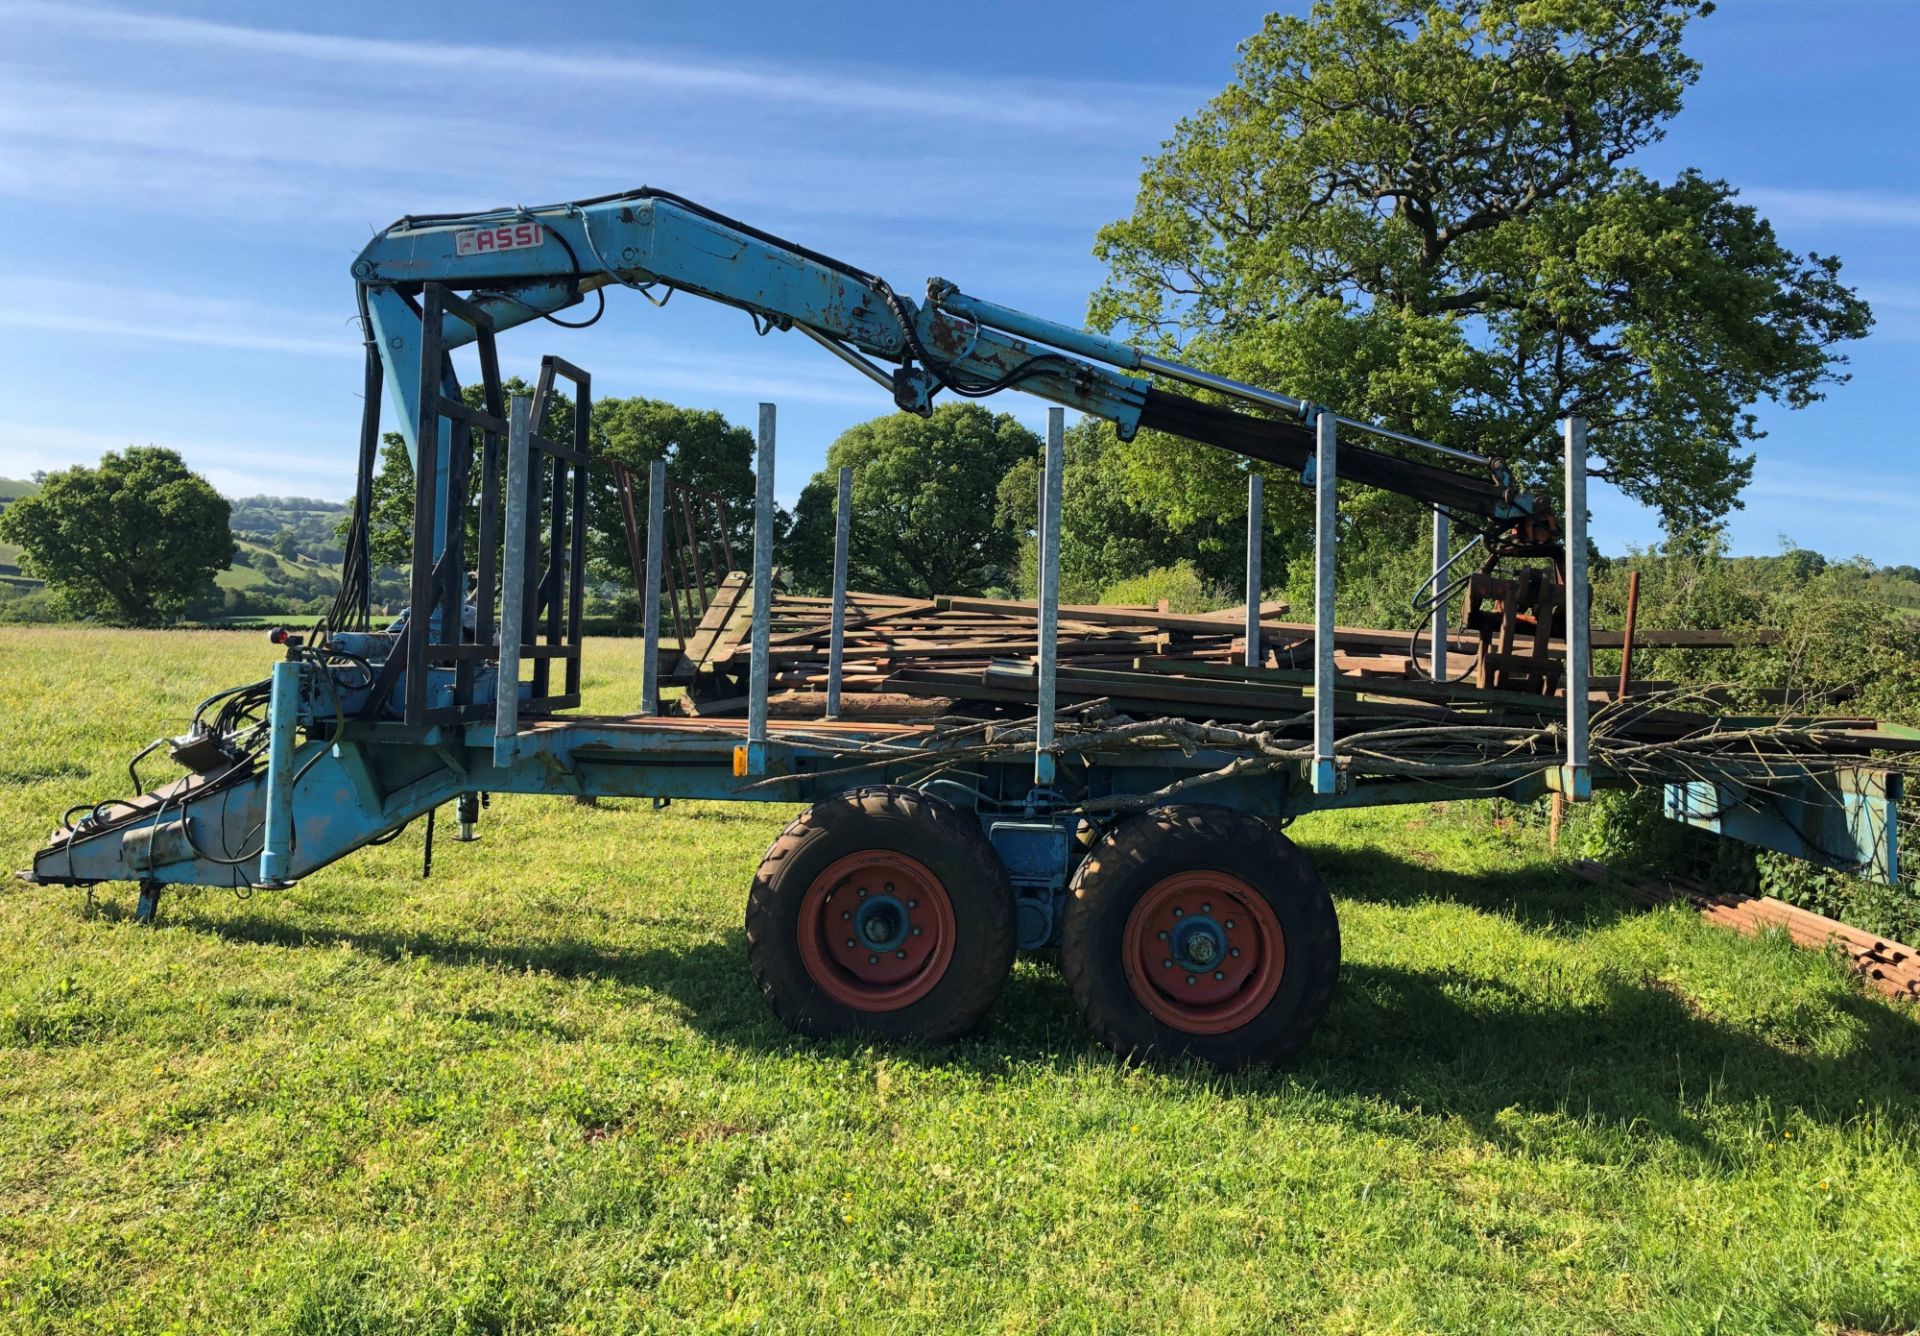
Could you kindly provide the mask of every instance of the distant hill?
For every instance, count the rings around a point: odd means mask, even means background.
[[[19,568],[19,548],[13,544],[0,543],[0,584],[15,592],[30,592],[41,587],[41,582],[23,575]],[[25,480],[0,478],[0,510],[21,497],[31,495],[38,491],[38,484]]]
[[[298,556],[336,566],[343,555],[337,529],[350,510],[349,503],[298,497],[252,496],[230,500],[231,511],[230,526],[236,538],[272,548],[284,556]]]

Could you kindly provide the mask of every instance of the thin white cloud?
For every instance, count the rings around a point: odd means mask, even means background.
[[[0,284],[11,296],[0,308],[0,327],[157,343],[182,344],[278,354],[360,359],[363,346],[357,325],[344,317],[297,311],[248,300],[123,285],[0,273]]]
[[[1911,497],[1920,490],[1920,476],[1910,476],[1903,483],[1897,474],[1871,485],[1854,485],[1830,472],[1782,461],[1770,461],[1763,455],[1757,464],[1755,478],[1745,494],[1748,498],[1785,500],[1797,503],[1822,502],[1855,510],[1864,509],[1905,516],[1911,509]]]
[[[0,194],[50,204],[137,202],[139,208],[262,221],[387,221],[402,208],[414,212],[490,207],[505,202],[496,163],[505,160],[530,164],[514,198],[527,204],[596,193],[651,178],[725,209],[765,210],[773,200],[787,219],[836,218],[875,224],[933,223],[958,232],[972,219],[1042,230],[1051,218],[1122,212],[1131,182],[1127,175],[987,155],[980,157],[783,143],[745,132],[718,144],[692,140],[670,144],[588,133],[556,142],[537,130],[500,129],[474,119],[428,117],[323,99],[287,101],[272,93],[215,97],[46,79],[0,79]],[[409,160],[422,140],[436,145],[430,162]],[[68,117],[46,117],[50,104],[75,108]],[[981,199],[1003,201],[983,214]]]
[[[1741,197],[1777,223],[1817,226],[1891,228],[1920,228],[1920,196],[1855,190],[1754,187],[1741,190]]]
[[[95,465],[103,454],[136,445],[158,445],[177,450],[192,469],[203,474],[225,495],[290,494],[330,497],[351,490],[352,447],[316,448],[312,443],[266,439],[243,443],[208,439],[166,431],[118,433],[43,423],[0,421],[0,476],[20,478],[39,470],[53,470],[79,464]]]
[[[775,63],[724,61],[693,51],[598,50],[591,52],[342,36],[33,0],[0,2],[0,14],[98,38],[256,57],[274,57],[363,71],[372,66],[412,71],[455,71],[471,84],[501,78],[532,86],[545,81],[793,104],[852,114],[897,116],[905,109],[923,117],[1006,124],[1085,134],[1144,124],[1165,126],[1169,110],[1186,109],[1205,95],[1192,90],[1074,81],[891,79],[852,69],[821,74]]]

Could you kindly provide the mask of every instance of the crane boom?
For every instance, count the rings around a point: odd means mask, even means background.
[[[464,290],[497,330],[556,315],[614,287],[631,287],[660,304],[684,291],[747,311],[762,331],[799,329],[888,389],[898,408],[925,414],[940,390],[975,398],[1012,388],[1108,420],[1125,440],[1147,426],[1267,462],[1303,470],[1314,457],[1313,405],[1154,356],[1125,343],[972,298],[940,279],[931,280],[923,303],[901,296],[885,279],[665,191],[646,189],[557,205],[402,218],[373,238],[352,265],[370,341],[384,364],[410,450],[416,451],[422,315],[416,296],[429,281]],[[1356,445],[1342,445],[1342,476],[1480,519],[1496,530],[1549,518],[1546,505],[1516,488],[1500,461],[1343,418],[1348,425],[1438,452],[1466,468],[1439,466]],[[452,349],[476,338],[474,327],[451,312],[444,318],[441,345]],[[1216,391],[1239,402],[1224,404],[1161,388],[1153,375]]]

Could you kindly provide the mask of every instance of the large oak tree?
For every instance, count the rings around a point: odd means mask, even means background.
[[[218,570],[228,569],[234,549],[229,527],[230,504],[174,450],[152,446],[137,446],[104,455],[96,468],[78,466],[45,474],[37,493],[12,502],[0,516],[0,539],[22,547],[22,568],[48,582],[75,611],[133,625],[153,625],[173,618]]]
[[[1842,377],[1836,346],[1869,330],[1869,309],[1840,279],[1836,258],[1792,252],[1729,184],[1688,169],[1658,180],[1633,165],[1634,155],[1662,137],[1699,69],[1681,46],[1689,22],[1712,11],[1702,0],[1319,0],[1307,17],[1272,16],[1242,48],[1233,84],[1178,126],[1144,173],[1132,215],[1101,230],[1095,251],[1109,271],[1090,308],[1097,328],[1123,327],[1228,373],[1510,461],[1539,479],[1552,471],[1555,419],[1577,412],[1590,420],[1595,473],[1653,507],[1676,531],[1723,517],[1751,476],[1756,402],[1806,406]],[[1232,506],[1241,490],[1235,465],[1212,453],[1157,439],[1134,450],[1134,479],[1171,516]]]

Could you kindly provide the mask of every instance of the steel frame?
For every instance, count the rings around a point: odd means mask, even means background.
[[[926,767],[924,726],[770,720],[768,708],[775,406],[761,404],[754,523],[752,641],[747,720],[657,718],[663,513],[671,494],[661,461],[649,467],[642,712],[621,718],[558,716],[580,703],[580,622],[592,384],[585,371],[545,357],[535,393],[502,413],[476,412],[445,391],[446,356],[430,336],[423,343],[413,599],[400,641],[351,718],[340,714],[338,685],[297,647],[273,671],[267,768],[204,797],[180,787],[125,804],[40,852],[33,874],[38,881],[286,885],[455,798],[497,792],[794,802],[819,800],[867,782],[905,782]],[[1069,783],[1054,752],[1064,411],[1049,411],[1040,511],[1038,707],[1030,762],[1010,757],[970,764],[965,780],[937,777],[923,786],[976,811],[1014,886],[1023,948],[1054,940],[1080,821],[1120,799],[1149,797],[1181,778],[1206,780],[1191,795],[1275,820],[1321,809],[1432,801],[1434,785],[1411,779],[1349,774],[1338,756],[1335,731],[1334,592],[1340,418],[1317,409],[1307,478],[1316,492],[1313,757],[1300,774],[1219,775],[1239,756],[1223,750],[1120,750],[1077,755]],[[1893,870],[1899,776],[1864,765],[1829,792],[1818,784],[1783,793],[1762,764],[1750,789],[1726,782],[1708,796],[1677,785],[1668,798],[1674,817],[1840,867]],[[1577,798],[1620,777],[1593,774],[1587,756],[1584,692],[1568,691],[1568,762],[1505,786],[1516,799],[1554,792]],[[480,433],[479,586],[472,639],[433,630],[461,624],[468,479],[476,433]],[[473,325],[493,405],[499,381],[486,314],[428,284],[425,311]],[[1584,551],[1584,424],[1566,423],[1568,542]],[[1262,493],[1257,474],[1249,485],[1248,635],[1257,645]],[[571,445],[537,433],[558,376],[571,379],[579,396]],[[841,473],[833,624],[843,628],[852,476]],[[1585,682],[1584,600],[1570,603],[1563,670],[1569,683]],[[492,595],[495,545],[502,547],[497,638]],[[396,671],[404,674],[399,719],[386,718]],[[1436,517],[1435,568],[1446,565],[1443,517]],[[256,853],[233,856],[251,830],[265,832]],[[1768,812],[1767,802],[1796,804],[1798,822]],[[1584,563],[1569,559],[1567,576],[1584,586]],[[532,681],[520,682],[521,661],[532,660]]]

